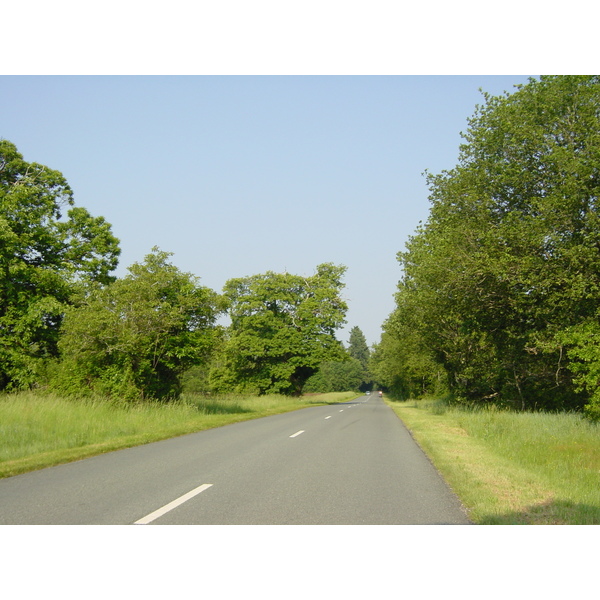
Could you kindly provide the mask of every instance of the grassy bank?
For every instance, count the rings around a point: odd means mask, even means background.
[[[575,414],[521,413],[493,410],[470,410],[448,407],[439,402],[423,400],[416,402],[388,402],[468,509],[470,518],[478,524],[600,524],[600,428]]]
[[[5,477],[102,453],[212,428],[236,422],[290,411],[305,407],[345,401],[358,396],[354,392],[306,396],[299,399],[276,395],[259,397],[239,396],[206,397],[191,394],[174,403],[142,403],[134,405],[117,405],[102,401],[73,401],[50,395],[43,396],[29,393],[14,394],[0,396],[0,477]]]

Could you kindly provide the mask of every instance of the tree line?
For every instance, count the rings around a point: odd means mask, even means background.
[[[336,339],[336,332],[345,322],[347,306],[341,295],[346,267],[327,263],[319,264],[311,277],[272,272],[228,280],[221,294],[202,285],[195,275],[183,272],[171,263],[171,254],[154,247],[142,262],[129,266],[125,277],[114,277],[120,253],[119,242],[103,217],[93,217],[86,209],[75,205],[72,191],[62,173],[40,164],[26,162],[13,143],[0,139],[0,390],[45,389],[79,397],[88,395],[123,400],[178,398],[185,386],[201,392],[229,392],[301,394],[306,386],[317,391],[343,391],[365,385],[368,348],[361,331],[354,327],[349,349]],[[229,326],[218,325],[219,316],[226,314],[232,319]]]
[[[202,285],[197,277],[172,265],[170,254],[155,248],[120,279],[113,275],[121,251],[109,223],[74,204],[73,193],[61,172],[25,160],[12,143],[0,139],[0,390],[42,388],[78,396],[88,394],[120,399],[175,398],[183,391],[299,394],[314,391],[366,390],[381,385],[399,399],[436,393],[466,404],[492,404],[524,410],[581,410],[592,419],[600,419],[600,225],[598,201],[600,186],[600,76],[543,76],[500,96],[485,95],[469,121],[455,168],[438,174],[426,173],[431,205],[428,219],[417,228],[398,257],[402,271],[392,312],[384,323],[381,340],[370,350],[359,327],[352,328],[348,348],[335,335],[345,322],[347,307],[342,295],[345,266],[322,263],[310,277],[272,272],[229,280],[220,294]],[[217,324],[223,314],[230,316],[230,326]]]
[[[476,107],[461,144],[458,165],[437,175],[427,173],[431,206],[427,221],[421,224],[397,257],[403,272],[395,298],[395,308],[383,325],[383,335],[371,358],[373,375],[397,397],[447,393],[456,401],[473,404],[495,404],[523,410],[583,410],[590,418],[600,419],[600,76],[542,76],[499,96],[483,95],[484,103]]]

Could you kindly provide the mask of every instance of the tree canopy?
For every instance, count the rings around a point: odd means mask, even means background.
[[[114,279],[110,274],[116,267],[120,252],[118,240],[112,235],[110,226],[103,217],[92,217],[85,208],[75,206],[72,191],[62,173],[40,164],[26,162],[13,143],[0,139],[0,389],[28,386],[35,383],[40,365],[46,358],[56,356],[59,328],[65,308],[69,303],[78,282],[91,281],[106,283]]]
[[[510,94],[494,97],[484,94],[484,104],[477,107],[460,148],[459,164],[452,170],[428,176],[432,206],[427,222],[420,226],[398,257],[404,271],[396,297],[396,309],[384,328],[391,339],[410,330],[411,346],[427,361],[442,366],[454,396],[470,401],[499,402],[520,408],[578,408],[589,399],[589,381],[584,374],[592,368],[581,349],[594,343],[592,337],[581,337],[582,327],[600,327],[600,229],[598,199],[600,188],[600,82],[599,76],[555,76],[533,79]]]
[[[347,306],[340,295],[345,267],[325,263],[318,266],[314,275],[307,277],[285,273],[268,272],[263,274],[229,280],[224,287],[224,294],[228,301],[231,324],[222,364],[213,374],[214,385],[235,385],[265,393],[300,394],[307,379],[316,372],[320,363],[341,358],[344,354],[342,344],[335,338],[335,331],[343,325]]]
[[[354,326],[350,331],[348,343],[348,351],[349,355],[359,361],[365,370],[368,365],[370,354],[369,348],[367,344],[366,339],[362,331],[358,326]]]
[[[62,173],[40,164],[26,162],[11,142],[0,140],[0,390],[45,386],[73,395],[95,394],[115,399],[174,398],[181,392],[183,380],[201,390],[238,389],[299,394],[305,382],[323,362],[347,358],[342,345],[335,339],[335,331],[343,324],[347,307],[340,295],[345,267],[324,263],[309,277],[273,273],[229,280],[222,296],[201,285],[195,276],[180,271],[168,261],[170,254],[155,248],[142,262],[131,265],[126,276],[118,279],[111,274],[117,266],[120,245],[103,217],[94,217],[84,208],[74,205],[73,192]],[[216,325],[216,318],[228,308],[232,322],[229,328]]]
[[[592,418],[600,420],[600,76],[543,76],[500,96],[485,95],[468,123],[455,168],[427,176],[431,206],[428,220],[419,226],[397,258],[402,268],[393,311],[384,324],[382,339],[371,352],[359,327],[352,327],[347,351],[334,335],[344,323],[347,306],[341,295],[346,267],[324,262],[311,277],[271,272],[228,280],[221,296],[199,284],[197,277],[180,271],[157,248],[120,280],[112,276],[119,254],[119,244],[106,220],[74,205],[73,193],[62,173],[24,160],[12,143],[0,139],[0,390],[39,385],[43,372],[56,388],[77,393],[84,389],[118,398],[172,398],[180,392],[183,373],[195,366],[193,382],[198,389],[301,394],[305,384],[334,387],[356,381],[359,373],[374,379],[399,398],[448,391],[457,402],[494,403],[521,409],[582,410]],[[217,316],[226,308],[232,323],[226,328],[216,326]]]
[[[93,393],[121,399],[172,398],[178,396],[181,390],[181,375],[191,367],[205,362],[212,350],[219,332],[215,325],[216,318],[224,307],[222,299],[210,289],[199,285],[198,279],[190,274],[182,272],[168,261],[170,254],[154,248],[142,263],[136,263],[128,268],[129,274],[107,286],[96,286],[88,290],[78,304],[67,310],[59,345],[62,358],[54,385],[63,392],[80,394]]]
[[[316,392],[321,393],[351,391],[352,390],[359,390],[365,379],[365,371],[363,365],[356,358],[348,357],[347,360],[333,361],[325,361],[320,364],[317,372],[308,379],[304,388],[304,392]]]

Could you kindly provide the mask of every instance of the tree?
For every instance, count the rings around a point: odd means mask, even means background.
[[[570,360],[569,368],[572,372],[577,390],[586,392],[588,402],[584,407],[584,414],[593,421],[600,421],[600,323],[594,319],[589,319],[575,326],[565,329],[557,335],[557,340],[564,345],[565,353]]]
[[[447,394],[446,375],[442,367],[436,363],[431,351],[423,343],[423,338],[419,335],[410,322],[410,315],[402,314],[397,310],[388,317],[384,325],[380,342],[374,346],[374,350],[371,354],[369,370],[377,386],[384,389],[392,397],[402,400],[417,398],[429,394]]]
[[[335,337],[335,331],[343,325],[347,306],[340,296],[345,267],[326,263],[318,266],[314,275],[306,277],[286,273],[280,274],[269,271],[264,274],[228,280],[223,291],[230,304],[231,323],[223,366],[213,374],[212,380],[226,386],[235,382],[237,389],[251,389],[261,394],[274,393],[300,395],[307,379],[317,371],[319,364],[327,360],[337,360],[344,356],[343,346]]]
[[[326,361],[320,364],[317,372],[308,379],[304,388],[304,392],[318,392],[322,393],[358,390],[363,383],[365,373],[364,368],[358,360],[349,356],[347,360],[337,361]]]
[[[200,286],[197,278],[190,274],[182,272],[168,261],[170,254],[154,248],[142,263],[136,263],[129,267],[129,275],[106,286],[95,286],[89,289],[79,304],[67,310],[59,344],[61,360],[54,378],[54,386],[64,393],[94,393],[125,400],[150,398],[167,399],[177,397],[181,390],[181,375],[191,367],[201,364],[207,359],[219,334],[214,322],[224,307],[223,300],[209,288]]]
[[[359,362],[362,367],[363,372],[362,381],[358,387],[362,392],[372,388],[372,381],[369,372],[369,367],[370,351],[366,341],[366,339],[362,331],[358,326],[354,326],[350,331],[350,334],[348,344],[348,354]]]
[[[31,386],[36,383],[40,366],[46,359],[57,355],[58,333],[65,308],[69,303],[79,281],[93,281],[106,283],[112,280],[110,273],[116,268],[119,252],[118,240],[112,235],[110,225],[101,217],[92,217],[85,208],[74,206],[73,193],[62,173],[40,164],[26,162],[13,144],[5,140],[0,140],[0,389]],[[62,210],[70,206],[65,217]]]
[[[597,209],[600,189],[600,76],[563,76],[534,79],[511,94],[494,97],[484,94],[485,104],[477,107],[461,146],[458,166],[453,169],[428,178],[432,205],[428,221],[418,229],[399,258],[404,271],[397,295],[398,319],[413,325],[422,345],[448,375],[448,382],[458,399],[499,402],[520,408],[580,408],[586,400],[580,387],[575,386],[563,332],[584,322],[597,322],[600,316],[600,216]]]
[[[350,331],[350,334],[348,344],[348,352],[350,356],[358,360],[366,370],[368,364],[370,352],[364,335],[362,331],[358,326],[354,326]]]

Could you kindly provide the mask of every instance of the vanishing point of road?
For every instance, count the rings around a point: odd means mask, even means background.
[[[284,525],[469,524],[465,510],[392,410],[379,398],[372,395],[335,405],[311,407],[275,416],[256,419],[123,450],[0,480],[0,524],[55,524]]]

